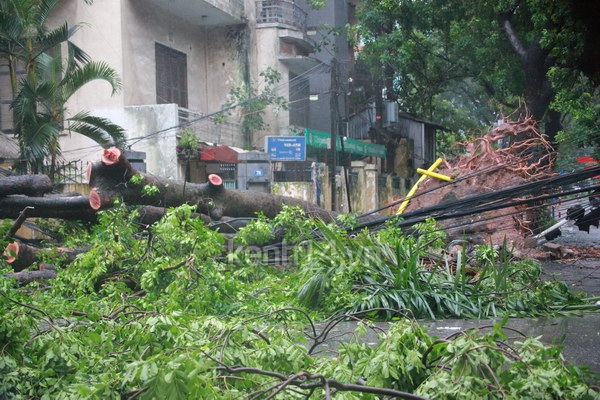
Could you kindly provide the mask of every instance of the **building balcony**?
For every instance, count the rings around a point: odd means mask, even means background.
[[[299,7],[291,0],[262,0],[260,1],[256,1],[256,20],[257,24],[271,24],[285,28],[288,27],[301,32],[305,34],[307,27],[307,13]]]
[[[314,51],[314,44],[308,39],[307,32],[307,14],[304,10],[297,6],[293,0],[261,0],[256,2],[256,16],[257,28],[264,29],[272,28],[277,29],[277,35],[280,42],[278,59],[285,64],[295,73],[301,73],[314,66],[319,63],[307,56]]]
[[[196,24],[206,26],[220,26],[235,25],[245,23],[244,6],[244,0],[171,0],[167,1],[163,0],[149,0],[147,1],[162,9],[166,12]]]

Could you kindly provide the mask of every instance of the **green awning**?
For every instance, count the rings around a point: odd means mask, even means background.
[[[350,153],[363,156],[370,156],[384,158],[386,157],[386,146],[361,141],[359,140],[348,138],[344,138],[344,151]],[[325,149],[330,148],[331,137],[329,132],[320,131],[311,129],[304,129],[304,134],[307,146],[312,147]],[[336,142],[336,151],[342,151],[341,141],[341,137],[338,136]]]

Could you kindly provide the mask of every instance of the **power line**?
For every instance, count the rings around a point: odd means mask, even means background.
[[[205,114],[184,122],[180,122],[176,125],[158,130],[145,135],[132,138],[125,140],[129,149],[134,145],[144,140],[146,140],[163,133],[189,126],[198,122],[213,118],[218,115],[245,105],[250,103],[262,97],[265,94],[259,94],[259,95],[231,105],[213,113]],[[320,63],[315,66],[287,81],[282,82],[274,87],[272,91],[277,92],[287,87],[291,84],[296,84],[296,82],[304,82],[304,78],[319,71],[327,70],[331,67],[324,63]],[[68,150],[62,153],[71,153],[80,151],[94,149],[91,151],[97,151],[99,145],[92,145],[89,146]]]

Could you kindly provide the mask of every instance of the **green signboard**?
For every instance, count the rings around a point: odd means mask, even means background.
[[[348,138],[343,138],[344,142],[344,151],[350,153],[367,157],[368,156],[384,158],[386,157],[386,146],[361,141],[359,140]],[[318,148],[330,148],[331,137],[330,133],[311,129],[304,129],[304,134],[307,146]],[[336,142],[336,150],[341,152],[342,148],[341,142],[342,138],[338,136]]]

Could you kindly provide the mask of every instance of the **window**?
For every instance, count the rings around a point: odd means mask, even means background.
[[[177,103],[179,107],[188,108],[187,73],[187,61],[186,54],[160,44],[156,43],[155,46],[157,104]]]
[[[4,59],[0,65],[0,130],[2,133],[11,134],[13,133],[13,118],[12,111],[10,108],[13,96],[11,85],[8,63]],[[21,68],[17,72],[17,79],[21,79],[25,72]]]

